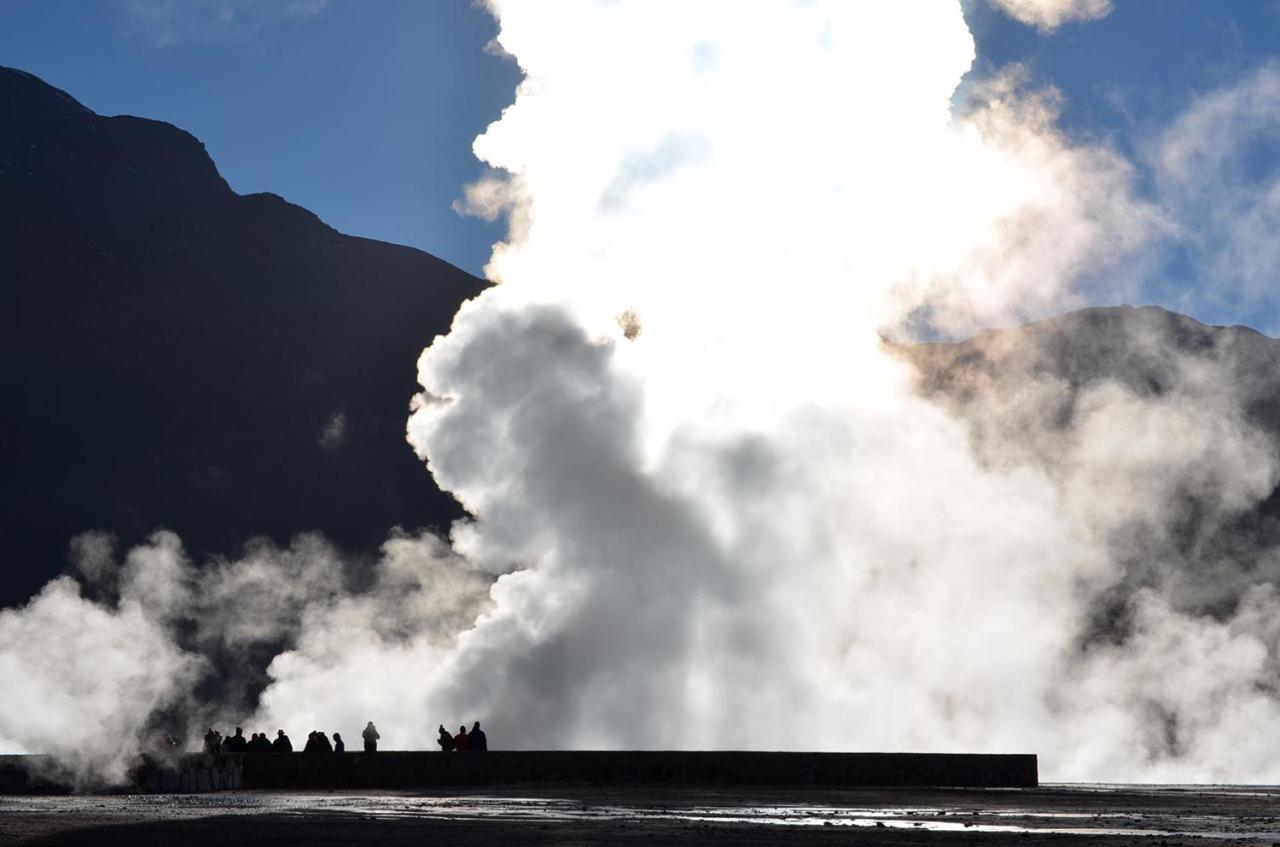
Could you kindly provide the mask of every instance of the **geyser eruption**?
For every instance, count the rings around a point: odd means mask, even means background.
[[[419,362],[423,392],[408,435],[439,480],[476,518],[454,532],[457,551],[497,575],[493,609],[458,639],[442,684],[422,686],[421,699],[437,712],[483,712],[525,746],[771,747],[803,725],[803,747],[1039,751],[1052,778],[1185,778],[1270,772],[1269,753],[1224,754],[1244,726],[1261,727],[1278,713],[1260,684],[1273,672],[1275,636],[1256,625],[1271,595],[1253,593],[1223,620],[1172,606],[1152,580],[1130,587],[1128,627],[1098,638],[1092,606],[1136,565],[1115,552],[1116,537],[1168,533],[1178,518],[1180,486],[1210,495],[1226,520],[1262,500],[1277,482],[1273,452],[1226,401],[1210,413],[1112,388],[1091,393],[1075,434],[1049,462],[1008,461],[973,451],[971,428],[918,397],[913,372],[880,340],[884,332],[951,331],[1043,313],[1089,296],[1104,273],[1139,268],[1144,247],[1170,230],[1158,211],[1133,196],[1129,165],[1106,147],[1073,145],[1054,128],[1054,93],[1026,90],[1016,69],[958,90],[974,52],[958,6],[702,5],[675,20],[630,3],[581,4],[553,23],[526,6],[496,2],[501,44],[527,73],[515,103],[475,146],[496,174],[469,191],[473,210],[510,216],[512,232],[487,269],[502,285],[471,302]],[[284,698],[293,680],[279,676],[272,694]]]
[[[495,746],[1036,751],[1047,779],[1278,779],[1275,687],[1280,641],[1270,550],[1188,545],[1186,526],[1223,527],[1268,496],[1279,478],[1273,442],[1258,433],[1223,380],[1224,362],[1169,359],[1170,389],[1156,396],[1110,380],[1061,405],[1061,386],[1032,374],[1006,394],[956,408],[921,395],[916,369],[889,338],[936,337],[1124,295],[1102,280],[1139,277],[1149,246],[1178,230],[1135,192],[1131,165],[1104,145],[1075,143],[1056,129],[1055,93],[1030,89],[1016,67],[988,80],[967,79],[974,48],[958,4],[703,3],[657,14],[648,2],[579,2],[546,9],[495,1],[500,45],[526,72],[515,103],[475,144],[493,175],[467,190],[467,208],[511,222],[487,270],[500,284],[463,307],[451,331],[424,351],[408,440],[473,517],[442,540],[394,534],[370,582],[316,537],[195,568],[163,533],[119,563],[89,537],[80,567],[97,600],[84,600],[70,581],[55,582],[25,609],[0,612],[0,674],[63,704],[88,691],[107,706],[67,710],[59,752],[82,755],[80,771],[120,770],[121,746],[96,751],[79,742],[108,714],[124,714],[117,737],[140,738],[161,709],[256,728],[379,725],[389,747],[431,747],[436,724],[483,718]],[[270,657],[257,715],[240,721],[248,680],[208,707],[187,703],[201,672],[256,651]],[[96,624],[101,658],[60,671],[29,658],[82,615]],[[1047,26],[1106,13],[1105,2],[1004,3]],[[1233,567],[1239,589],[1208,604],[1185,592],[1189,571]],[[0,735],[27,749],[51,749],[50,732],[34,733],[8,709],[0,710]],[[135,689],[117,661],[157,667],[155,688]],[[260,597],[247,609],[222,601],[245,584]]]

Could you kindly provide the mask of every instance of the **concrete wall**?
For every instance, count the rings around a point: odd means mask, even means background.
[[[143,758],[131,771],[131,782],[124,786],[105,784],[87,779],[78,783],[49,756],[0,755],[0,795],[27,794],[65,794],[73,791],[94,792],[133,790],[156,793],[200,793],[241,788],[241,757],[228,755],[183,754],[164,759]]]
[[[0,755],[0,794],[52,794],[67,793],[69,789],[54,778],[55,768],[53,761],[46,756]]]
[[[535,783],[618,785],[631,784],[958,787],[1032,787],[1038,784],[1037,759],[1034,755],[628,751],[498,751],[482,753],[388,752],[372,753],[182,755],[169,761],[144,763],[136,769],[134,789],[162,793],[202,792],[240,789],[414,789],[434,787]],[[0,756],[0,794],[49,793],[67,789],[50,781],[47,757]]]
[[[244,754],[242,768],[242,787],[271,789],[312,788],[403,788],[549,782],[596,784],[706,784],[745,785],[1030,787],[1038,784],[1037,758],[1033,755],[628,751],[498,751],[483,753],[390,752],[319,754]]]
[[[238,755],[189,754],[162,761],[148,760],[135,769],[134,776],[134,785],[142,790],[153,793],[206,793],[224,790],[237,790],[242,788],[242,757]]]

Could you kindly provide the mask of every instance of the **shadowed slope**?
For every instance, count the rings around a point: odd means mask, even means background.
[[[0,474],[0,606],[21,601],[63,566],[69,536],[92,528],[112,529],[127,545],[160,526],[174,529],[194,551],[230,551],[257,533],[285,542],[294,532],[319,529],[348,549],[373,549],[391,526],[444,525],[462,513],[437,487],[402,439],[417,355],[435,335],[446,331],[459,305],[485,283],[421,251],[340,234],[306,211],[272,194],[238,195],[231,191],[196,138],[168,124],[126,116],[98,117],[67,95],[22,72],[0,68],[0,386],[5,400],[0,420],[4,473]]]

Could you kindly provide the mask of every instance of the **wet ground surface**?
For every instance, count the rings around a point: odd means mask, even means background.
[[[880,790],[640,787],[517,787],[424,794],[239,792],[198,795],[134,795],[53,797],[0,797],[0,844],[204,843],[419,844],[432,838],[455,844],[699,844],[703,843],[980,844],[1234,845],[1280,845],[1280,787],[1164,787],[1065,785],[1026,790]]]

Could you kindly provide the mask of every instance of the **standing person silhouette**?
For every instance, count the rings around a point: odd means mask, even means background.
[[[481,728],[479,721],[476,721],[469,735],[469,750],[473,752],[480,752],[487,751],[487,736]]]
[[[460,733],[453,738],[455,751],[461,752],[465,752],[469,750],[469,740],[465,725],[460,726]]]
[[[454,741],[452,735],[440,724],[439,731],[438,744],[443,752],[449,752],[454,750]]]
[[[223,748],[228,752],[242,753],[246,751],[248,742],[243,735],[243,731],[241,727],[236,727],[234,735],[226,739],[223,743]]]
[[[345,744],[340,734],[336,732],[333,735],[333,752],[340,753],[345,752]]]
[[[373,722],[369,721],[362,733],[362,737],[364,742],[364,748],[365,752],[377,752],[377,742],[380,736]]]

